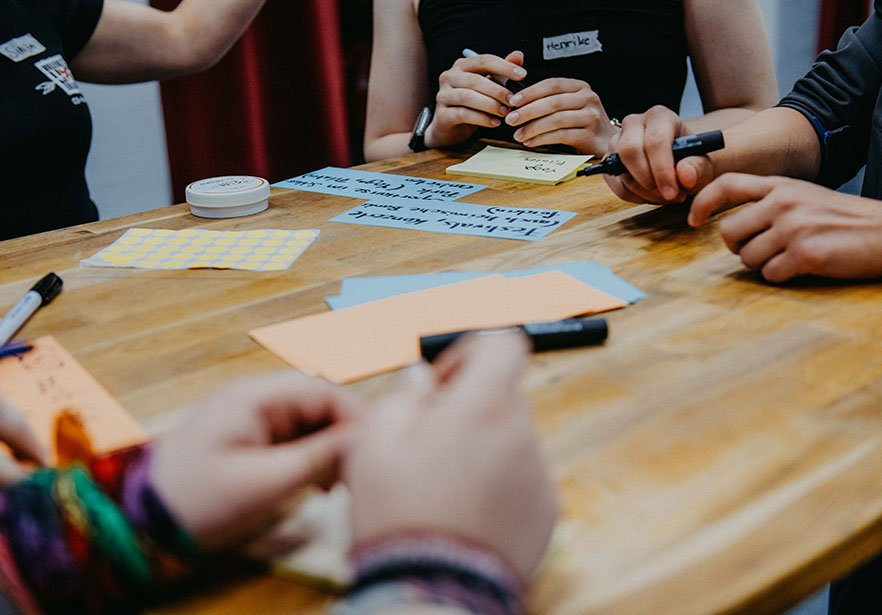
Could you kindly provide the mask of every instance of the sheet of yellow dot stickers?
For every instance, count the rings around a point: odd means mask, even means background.
[[[270,229],[239,231],[222,231],[198,229],[174,230],[133,228],[105,249],[79,263],[84,266],[111,267],[128,267],[154,269],[189,269],[204,268],[235,269],[257,271],[277,271],[286,269],[300,256],[319,234],[319,230],[276,230]]]

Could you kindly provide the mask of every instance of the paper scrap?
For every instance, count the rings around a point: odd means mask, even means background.
[[[340,383],[348,382],[402,367],[419,360],[419,337],[443,332],[509,326],[526,322],[549,321],[624,307],[628,303],[600,291],[560,271],[544,273],[516,278],[494,275],[383,299],[340,310],[321,313],[249,331],[253,339],[298,369]]]
[[[446,233],[531,241],[538,241],[574,217],[576,213],[556,210],[485,206],[460,202],[450,203],[418,204],[400,199],[387,198],[364,203],[331,219],[335,222]]]
[[[553,185],[574,178],[578,170],[584,166],[593,156],[589,155],[579,155],[542,153],[516,149],[488,146],[465,161],[447,168],[446,173],[453,175],[472,176]]]
[[[340,295],[326,297],[326,302],[332,310],[336,310],[384,298],[499,273],[508,277],[516,277],[556,270],[562,271],[600,290],[629,303],[633,303],[647,297],[644,293],[615,274],[608,268],[591,261],[584,261],[537,267],[523,270],[496,272],[444,272],[420,274],[347,278],[342,281]]]
[[[147,439],[145,432],[135,420],[76,360],[72,355],[51,336],[44,336],[32,342],[33,349],[25,354],[0,359],[0,395],[20,410],[36,436],[46,450],[55,453],[55,423],[58,416],[65,412],[73,413],[87,430],[94,452],[100,454],[142,443]]]
[[[337,592],[343,591],[352,581],[353,574],[348,558],[352,546],[351,511],[351,496],[345,485],[338,484],[328,492],[314,491],[305,493],[288,515],[266,533],[244,548],[249,557],[269,562],[272,571],[276,574]]]
[[[89,258],[80,261],[81,266],[106,267],[127,267],[151,269],[194,269],[201,268],[234,269],[256,271],[280,271],[288,268],[311,244],[319,234],[317,229],[295,230],[266,229],[245,231],[222,231],[199,229],[175,230],[134,228],[129,230],[112,244]]]
[[[333,167],[326,168],[276,183],[274,186],[284,188],[371,200],[377,198],[395,197],[404,199],[424,201],[451,201],[484,189],[483,185],[432,179]]]

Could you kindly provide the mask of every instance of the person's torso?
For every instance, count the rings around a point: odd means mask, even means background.
[[[621,118],[628,114],[642,112],[659,103],[678,111],[686,78],[687,49],[682,0],[555,0],[549,3],[530,0],[420,0],[419,19],[426,48],[428,80],[433,99],[437,92],[440,73],[450,68],[465,48],[502,57],[515,50],[524,51],[529,84],[551,77],[575,78],[586,82],[599,96],[609,117]]]
[[[0,156],[0,176],[3,188],[0,198],[0,239],[8,238],[95,219],[95,209],[89,198],[84,176],[84,169],[91,140],[92,124],[89,109],[67,63],[63,41],[52,10],[59,5],[38,0],[0,0]]]

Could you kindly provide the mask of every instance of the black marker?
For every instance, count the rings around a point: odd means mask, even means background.
[[[522,81],[515,81],[500,75],[492,74],[489,77],[494,81],[511,91],[514,95],[529,86]],[[468,58],[479,55],[478,53],[470,49],[467,48],[463,50],[462,56]]]
[[[705,133],[680,137],[673,141],[672,149],[675,163],[687,157],[707,154],[725,148],[724,138],[721,131],[713,131]],[[620,175],[629,172],[617,154],[611,154],[601,162],[578,171],[577,176],[588,176],[597,174]]]
[[[16,333],[38,308],[51,302],[62,289],[62,280],[53,273],[49,273],[37,282],[0,320],[0,344],[5,344]]]
[[[512,327],[476,331],[483,334],[499,333],[519,329],[526,333],[533,345],[533,352],[568,348],[602,343],[608,336],[607,320],[595,318],[570,318],[557,321],[528,323]],[[421,355],[428,361],[432,361],[446,348],[462,336],[475,331],[460,331],[450,333],[421,337],[420,342]]]

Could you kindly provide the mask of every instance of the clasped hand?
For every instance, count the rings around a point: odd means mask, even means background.
[[[527,75],[522,51],[513,51],[504,58],[489,54],[458,59],[451,68],[440,75],[435,115],[426,135],[426,144],[430,147],[443,147],[465,142],[480,127],[494,128],[504,123],[517,128],[513,138],[529,147],[557,144],[568,145],[585,154],[603,155],[607,151],[609,140],[616,132],[598,96],[587,83],[577,79],[557,78],[545,79],[515,94],[486,76],[494,75],[521,82]]]

